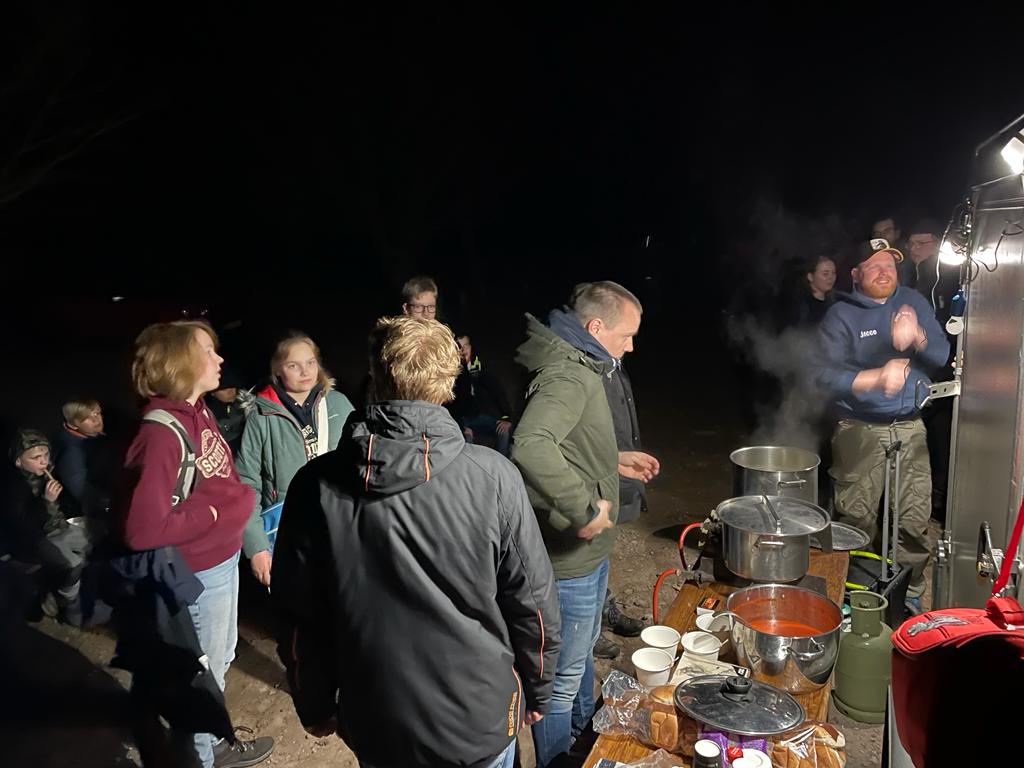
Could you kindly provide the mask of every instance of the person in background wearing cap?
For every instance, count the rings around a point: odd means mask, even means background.
[[[910,609],[918,612],[924,587],[924,571],[929,558],[928,525],[931,503],[931,478],[925,428],[915,401],[918,390],[931,382],[927,374],[946,363],[950,345],[928,302],[918,292],[898,284],[897,264],[904,256],[884,239],[874,239],[863,251],[852,271],[853,292],[839,295],[819,328],[820,353],[814,368],[814,380],[828,392],[837,422],[832,439],[833,462],[829,472],[833,482],[836,518],[864,530],[876,544],[880,539],[879,506],[882,498],[887,464],[885,448],[902,440],[899,510],[900,562],[912,569],[907,602]]]
[[[23,561],[41,565],[48,571],[47,582],[55,584],[55,597],[60,619],[66,623],[81,627],[82,613],[79,597],[81,573],[91,546],[85,528],[68,524],[60,504],[63,488],[50,471],[50,443],[40,431],[23,429],[16,436],[10,450],[11,461],[0,502],[3,506],[1,521],[13,556]]]
[[[237,457],[244,429],[246,416],[254,406],[256,397],[251,391],[247,390],[231,369],[225,367],[222,371],[220,387],[216,390],[205,395],[204,400],[216,420],[222,436],[231,450],[232,456]]]

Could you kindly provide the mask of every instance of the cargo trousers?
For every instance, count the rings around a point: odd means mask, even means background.
[[[834,486],[834,504],[836,521],[856,526],[870,537],[873,551],[881,552],[881,531],[880,508],[884,493],[885,474],[890,468],[884,451],[897,440],[902,441],[900,456],[900,484],[898,501],[894,479],[890,470],[890,517],[893,505],[899,504],[899,539],[898,562],[912,570],[907,597],[920,597],[925,588],[924,571],[930,558],[928,523],[931,511],[931,473],[925,426],[920,418],[886,424],[875,424],[849,419],[840,420],[835,428],[832,439],[832,464],[829,470]]]

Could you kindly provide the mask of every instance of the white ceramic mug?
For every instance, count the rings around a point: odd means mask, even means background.
[[[651,688],[666,684],[671,677],[672,665],[675,657],[667,651],[661,649],[644,647],[634,652],[631,658],[635,668],[637,680],[646,687]]]

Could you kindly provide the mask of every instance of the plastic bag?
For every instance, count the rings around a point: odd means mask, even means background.
[[[688,756],[693,755],[693,745],[697,738],[698,727],[696,722],[677,711],[672,698],[674,687],[669,685],[657,687],[649,691],[635,679],[615,669],[610,673],[602,686],[604,705],[593,717],[593,727],[596,733],[629,736],[650,747]]]
[[[701,729],[700,738],[712,741],[719,747],[721,754],[725,755],[730,747],[754,750],[766,753],[768,745],[767,740],[761,737],[742,736],[709,729],[707,730]]]
[[[842,768],[846,765],[845,736],[830,724],[813,721],[807,721],[798,728],[783,735],[772,743],[770,752],[773,768]]]
[[[616,762],[608,759],[603,759],[597,763],[596,768],[684,768],[684,764],[680,757],[671,754],[661,749],[660,749],[650,755],[633,762],[627,763]]]

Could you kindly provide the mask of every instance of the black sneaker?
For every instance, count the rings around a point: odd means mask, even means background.
[[[615,643],[607,639],[603,635],[598,638],[595,644],[593,651],[594,658],[603,659],[614,659],[620,654],[620,647]]]
[[[259,737],[252,740],[237,739],[233,746],[229,744],[227,740],[222,740],[214,746],[214,768],[242,768],[255,765],[263,761],[272,753],[274,746],[274,741],[272,737]],[[240,727],[235,729],[251,733],[251,729]]]
[[[628,616],[620,611],[614,601],[607,601],[605,607],[603,614],[603,624],[614,633],[623,637],[634,637],[639,636],[645,626],[644,620],[635,619]]]

